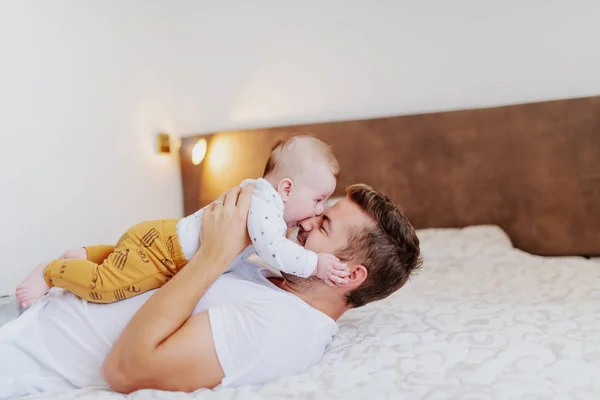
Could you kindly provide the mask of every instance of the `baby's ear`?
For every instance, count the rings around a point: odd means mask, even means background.
[[[281,197],[284,202],[288,199],[293,188],[293,184],[292,180],[288,178],[283,178],[279,183],[277,189],[278,193]]]

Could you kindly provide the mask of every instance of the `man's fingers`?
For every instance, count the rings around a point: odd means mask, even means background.
[[[254,189],[254,185],[249,184],[244,186],[241,191],[237,197],[237,206],[243,213],[247,213],[250,206],[252,195]]]
[[[205,220],[211,216],[214,212],[215,205],[214,202],[205,207],[204,211],[201,216],[201,220],[203,225],[205,224]]]
[[[223,202],[225,207],[235,207],[240,191],[241,193],[241,188],[239,187],[234,187],[225,192]]]
[[[204,217],[204,213],[205,214],[208,212],[213,212],[216,204],[216,201],[215,201],[206,206],[206,207],[203,213],[203,217]]]

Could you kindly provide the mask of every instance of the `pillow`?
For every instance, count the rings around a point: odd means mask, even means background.
[[[345,198],[344,196],[341,196],[337,197],[332,197],[327,200],[325,206],[325,208],[328,208],[332,206],[340,200]]]
[[[421,243],[421,248],[424,259],[439,259],[470,258],[481,255],[488,255],[505,251],[513,248],[510,238],[500,227],[493,225],[482,225],[478,226],[471,226],[463,228],[435,228],[418,230],[417,233]]]

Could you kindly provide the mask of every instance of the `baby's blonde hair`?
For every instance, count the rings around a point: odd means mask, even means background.
[[[307,164],[322,162],[326,164],[336,180],[339,179],[340,168],[338,162],[329,145],[318,139],[309,135],[295,135],[287,139],[278,141],[273,148],[264,169],[263,177],[266,178],[271,175],[282,177],[290,177],[302,172]]]

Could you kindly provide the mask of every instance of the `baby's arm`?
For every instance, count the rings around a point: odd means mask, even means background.
[[[346,264],[340,262],[338,258],[331,254],[325,253],[319,253],[317,267],[314,273],[317,277],[321,278],[324,282],[330,286],[335,286],[338,284],[344,284],[349,282],[346,278],[349,274],[349,271]]]
[[[347,282],[344,278],[348,275],[346,266],[333,255],[324,253],[317,254],[306,249],[285,237],[286,227],[282,214],[268,197],[255,189],[248,217],[248,230],[253,245],[257,253],[265,263],[274,268],[290,274],[306,278],[312,275],[316,275],[330,285]]]
[[[258,256],[268,265],[281,271],[302,277],[310,277],[316,269],[318,258],[316,253],[307,250],[292,241],[285,238],[286,226],[280,211],[263,197],[256,193],[253,197],[248,217],[248,230],[250,238]]]

